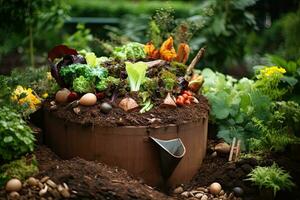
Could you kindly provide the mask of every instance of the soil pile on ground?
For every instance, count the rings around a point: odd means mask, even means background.
[[[61,183],[64,182],[73,190],[77,191],[76,199],[138,199],[144,200],[173,199],[165,195],[142,183],[138,180],[134,179],[128,175],[126,171],[121,169],[109,167],[104,164],[85,160],[78,158],[74,158],[70,160],[61,160],[52,152],[48,148],[41,146],[37,148],[36,154],[39,164],[40,172],[36,177],[41,178],[44,176],[49,176],[53,181]]]

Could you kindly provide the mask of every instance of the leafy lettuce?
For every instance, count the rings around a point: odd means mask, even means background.
[[[120,60],[137,60],[146,58],[146,54],[144,50],[144,45],[136,42],[131,42],[121,47],[116,47],[113,52],[113,57]]]
[[[131,91],[139,91],[140,87],[141,84],[145,81],[146,77],[147,64],[143,62],[132,63],[130,62],[125,62],[126,66],[126,72],[127,72],[130,85]]]

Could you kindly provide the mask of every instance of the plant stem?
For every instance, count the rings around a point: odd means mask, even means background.
[[[30,58],[31,66],[33,67],[35,66],[34,59],[34,52],[33,45],[34,47],[33,43],[33,39],[32,28],[32,24],[30,24],[29,29],[29,41],[30,45],[29,48],[30,54]]]

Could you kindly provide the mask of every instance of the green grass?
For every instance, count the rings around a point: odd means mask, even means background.
[[[274,163],[272,166],[268,167],[263,167],[259,166],[254,169],[248,174],[248,178],[246,180],[252,181],[255,185],[259,186],[260,189],[264,188],[273,190],[275,196],[278,191],[284,189],[292,190],[291,189],[296,185],[291,181],[291,177],[289,173],[284,170],[280,168]]]

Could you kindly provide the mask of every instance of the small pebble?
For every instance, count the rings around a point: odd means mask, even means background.
[[[189,198],[187,199],[189,200],[199,200],[195,197],[191,197]]]
[[[209,189],[210,193],[214,195],[218,195],[220,192],[222,188],[220,184],[216,182],[212,183],[209,187]]]
[[[48,190],[48,186],[46,184],[45,187],[39,191],[39,195],[42,196],[46,194]]]
[[[233,191],[235,195],[235,196],[239,197],[243,196],[244,192],[242,188],[240,187],[235,187],[234,186]]]
[[[101,112],[107,114],[112,110],[112,106],[108,103],[105,102],[101,104],[100,109]]]
[[[173,192],[173,193],[178,194],[182,193],[184,191],[182,187],[180,186],[176,188],[175,188]]]
[[[194,196],[199,199],[204,195],[202,193],[198,193]]]
[[[22,186],[22,185],[21,181],[15,178],[10,180],[6,183],[6,191],[10,192],[17,191],[21,190]]]
[[[207,189],[203,187],[202,187],[198,187],[197,190],[205,192],[204,191]]]
[[[201,198],[201,200],[208,200],[208,196],[207,195],[203,195]]]
[[[20,194],[18,192],[14,191],[9,194],[9,199],[14,200],[16,200],[20,198]]]
[[[74,113],[76,113],[78,115],[80,112],[81,111],[79,107],[74,107],[76,108],[73,108]]]
[[[60,193],[64,198],[70,198],[70,193],[68,189],[64,188]]]
[[[30,179],[29,177],[27,181],[30,186],[38,186],[38,180],[33,177],[30,177]]]
[[[185,197],[189,197],[189,192],[185,191],[186,192],[182,192],[181,195]]]
[[[58,186],[50,179],[46,181],[47,185],[48,185],[53,188],[56,188]]]
[[[219,194],[220,196],[225,194],[224,190],[221,190]]]
[[[43,183],[50,179],[50,177],[46,176],[44,177],[39,181],[42,183]]]
[[[215,150],[211,155],[212,158],[217,157],[217,152]]]

